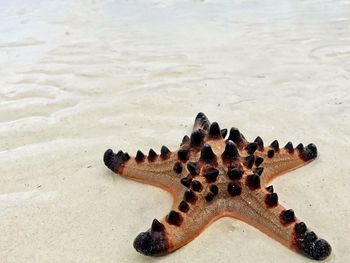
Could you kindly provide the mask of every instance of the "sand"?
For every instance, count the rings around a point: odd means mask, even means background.
[[[217,221],[191,243],[168,256],[154,259],[141,256],[132,247],[134,236],[149,228],[153,218],[161,218],[169,211],[172,201],[170,195],[160,189],[120,178],[108,170],[101,161],[106,148],[121,149],[134,155],[139,148],[146,153],[150,147],[158,151],[163,144],[175,150],[184,134],[189,134],[196,113],[203,110],[211,120],[217,120],[222,128],[239,127],[248,140],[253,140],[258,134],[268,143],[277,138],[283,146],[287,141],[317,144],[320,157],[311,164],[277,179],[274,183],[282,204],[295,210],[297,216],[319,235],[331,243],[334,252],[325,262],[349,262],[350,229],[349,186],[350,101],[349,96],[350,62],[350,1],[72,1],[1,1],[0,25],[0,262],[276,262],[312,262],[278,243],[247,224],[227,217]]]

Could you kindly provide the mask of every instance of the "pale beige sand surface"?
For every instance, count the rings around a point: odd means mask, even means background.
[[[137,253],[132,246],[133,239],[140,232],[148,229],[153,218],[161,218],[170,210],[171,196],[160,189],[123,179],[113,174],[103,165],[102,156],[107,148],[122,149],[133,155],[139,148],[146,153],[150,147],[158,151],[163,143],[175,151],[184,133],[189,134],[196,113],[203,110],[210,119],[219,121],[222,128],[239,127],[249,141],[259,135],[268,143],[277,138],[283,146],[289,139],[295,144],[314,142],[319,148],[319,158],[311,164],[278,179],[273,183],[282,204],[295,210],[297,216],[333,246],[333,253],[325,262],[349,262],[350,231],[349,188],[350,156],[349,152],[350,134],[350,1],[96,1],[0,1],[0,262],[284,262],[313,262],[286,248],[243,222],[228,218],[217,221],[191,243],[171,255],[160,258],[147,258]]]

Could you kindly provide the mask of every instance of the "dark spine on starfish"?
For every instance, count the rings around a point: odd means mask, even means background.
[[[203,186],[202,185],[199,181],[195,180],[193,180],[192,183],[191,187],[193,191],[200,192],[203,190]]]
[[[219,174],[219,170],[216,169],[212,167],[210,167],[204,170],[204,176],[206,179],[208,183],[215,182]]]
[[[178,150],[178,159],[184,162],[186,162],[189,158],[189,151],[185,149],[182,149]]]
[[[237,128],[233,127],[230,130],[229,136],[228,139],[229,140],[233,141],[236,145],[238,145],[243,142],[242,136],[240,132]]]
[[[170,157],[170,153],[171,153],[169,149],[165,146],[163,145],[161,148],[161,152],[160,157],[164,160],[169,158]]]
[[[262,138],[259,136],[253,141],[256,142],[258,146],[258,150],[261,151],[265,150],[264,149],[264,144]]]
[[[130,159],[130,155],[129,157],[128,153],[124,153],[121,151],[120,151],[116,154],[110,149],[109,149],[104,153],[104,157],[103,159],[106,166],[113,171],[117,173],[121,172],[123,167],[124,163]]]
[[[148,161],[151,162],[155,161],[157,157],[157,153],[151,148],[149,151],[148,156]]]
[[[265,203],[267,206],[268,207],[273,207],[277,206],[278,202],[278,195],[275,193],[269,193],[271,194],[267,194],[265,199]]]
[[[197,201],[197,197],[195,193],[191,190],[186,190],[184,194],[184,200],[189,203],[193,204]]]
[[[180,213],[177,212],[173,210],[166,216],[166,221],[171,225],[180,226],[182,224],[183,220],[183,218]]]
[[[295,221],[296,220],[294,212],[292,209],[287,209],[289,210],[283,210],[280,214],[280,220],[282,224],[289,224]]]
[[[134,248],[140,253],[141,253],[148,256],[158,256],[164,254],[168,251],[169,247],[169,243],[166,235],[164,226],[159,221],[155,219],[152,224],[151,228],[149,231],[140,233],[135,239],[133,243]]]
[[[313,144],[311,143],[301,150],[299,155],[302,160],[307,161],[315,159],[317,156],[317,147]]]
[[[130,157],[128,153],[124,153],[122,157],[122,158],[124,162],[130,159]]]
[[[234,168],[229,169],[227,173],[228,177],[232,180],[238,180],[242,178],[243,172],[242,170],[236,167]]]
[[[252,190],[254,190],[259,189],[261,185],[260,184],[260,179],[259,175],[255,174],[251,174],[253,175],[248,175],[246,179],[246,183],[248,187]]]
[[[200,161],[202,161],[206,163],[212,163],[216,161],[216,156],[213,151],[210,145],[208,144],[204,144],[201,151]]]
[[[226,144],[224,152],[222,154],[222,158],[225,162],[229,162],[235,160],[239,155],[238,150],[236,145],[233,141],[229,140],[228,140]]]
[[[264,159],[261,157],[257,156],[255,159],[255,166],[257,167],[263,163]]]
[[[209,189],[211,193],[215,196],[219,193],[219,189],[216,185],[212,184],[214,185],[210,185]]]
[[[246,149],[249,155],[250,153],[250,155],[254,154],[254,153],[257,149],[258,148],[258,144],[255,142],[251,142],[253,143],[249,143],[246,147]]]
[[[208,130],[210,124],[208,119],[204,113],[200,112],[196,116],[194,125],[193,130],[199,129],[200,128],[206,131]]]
[[[263,172],[264,168],[263,167],[259,167],[255,169],[254,172],[259,175],[261,176]]]
[[[205,199],[207,202],[211,202],[214,198],[215,197],[213,193],[210,192],[205,195]]]
[[[145,156],[139,149],[136,154],[135,161],[138,163],[143,162],[145,158]]]
[[[279,150],[279,142],[276,140],[274,140],[270,145],[274,150],[274,151],[278,152]]]
[[[178,174],[182,173],[183,168],[181,163],[180,162],[176,162],[174,165],[173,170],[176,171],[174,172]]]
[[[218,123],[217,122],[213,122],[210,126],[209,131],[209,138],[212,139],[220,139],[221,137],[221,131]]]
[[[271,193],[275,192],[274,191],[274,189],[272,185],[271,185],[267,187],[266,186],[266,190]]]
[[[296,235],[299,237],[302,237],[305,233],[307,231],[307,227],[305,223],[303,222],[298,222],[300,223],[296,223],[294,227]]]
[[[228,185],[227,189],[228,193],[232,196],[237,196],[241,194],[242,190],[240,185],[239,184],[230,182]]]
[[[151,226],[151,231],[155,231],[157,232],[164,231],[165,228],[163,224],[156,219],[154,219]]]
[[[189,177],[182,178],[180,181],[180,183],[184,186],[188,188],[191,186],[192,178],[188,176]]]
[[[182,140],[181,146],[182,145],[191,143],[190,142],[190,138],[186,135],[185,135]]]
[[[192,176],[194,176],[198,175],[199,171],[197,163],[193,162],[188,162],[187,165],[187,169]]]
[[[317,260],[322,260],[328,257],[331,253],[332,249],[330,245],[327,241],[323,239],[319,239],[314,232],[308,230],[304,222],[301,222],[294,225],[294,244],[297,250],[308,257]]]
[[[245,157],[245,161],[244,163],[247,168],[251,169],[253,167],[255,159],[255,156],[253,155],[249,155]]]
[[[221,137],[224,138],[226,137],[227,133],[227,129],[222,129],[221,132]]]
[[[300,152],[302,152],[304,148],[304,147],[302,143],[299,143],[296,147],[296,149]]]
[[[178,207],[178,209],[182,212],[187,213],[190,208],[186,201],[181,201]]]
[[[292,142],[288,142],[284,147],[285,150],[289,153],[294,153],[294,148]]]
[[[268,150],[267,154],[268,158],[272,158],[274,156],[275,152],[273,149],[269,149],[271,150]]]
[[[200,147],[203,143],[204,138],[205,136],[205,132],[201,129],[200,129],[192,132],[190,139],[190,143],[191,147]]]

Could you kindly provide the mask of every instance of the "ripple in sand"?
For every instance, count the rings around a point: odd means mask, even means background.
[[[320,60],[333,59],[343,59],[349,61],[350,57],[350,45],[328,45],[324,46],[321,46],[313,49],[310,53],[310,57],[314,59]]]
[[[0,48],[12,48],[25,47],[36,46],[45,44],[45,42],[44,41],[30,40],[21,40],[23,41],[11,42],[0,43]]]

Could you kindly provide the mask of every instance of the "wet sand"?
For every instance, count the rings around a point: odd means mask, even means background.
[[[175,151],[184,134],[189,134],[196,113],[203,110],[212,121],[217,120],[222,128],[238,127],[249,141],[260,135],[267,143],[277,138],[283,146],[287,141],[308,143],[313,142],[318,146],[319,158],[311,164],[277,179],[274,186],[282,204],[289,208],[313,230],[332,244],[333,252],[326,262],[350,262],[348,250],[350,242],[349,174],[350,110],[349,88],[350,70],[350,1],[155,1],[53,1],[47,2],[18,0],[1,3],[0,22],[0,262],[266,262],[313,262],[286,248],[245,223],[229,218],[220,219],[188,245],[166,257],[148,258],[136,253],[131,244],[138,233],[149,228],[153,218],[162,218],[170,209],[172,200],[169,194],[160,189],[120,178],[107,170],[101,159],[106,148],[121,149],[134,155],[139,148],[146,153],[150,147],[158,151],[163,144]]]

